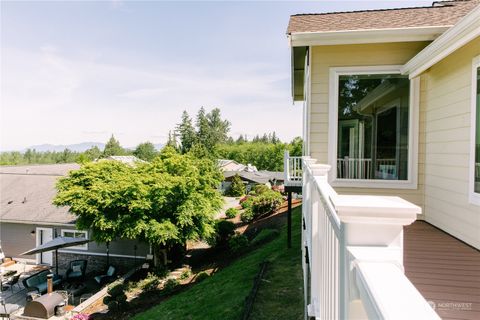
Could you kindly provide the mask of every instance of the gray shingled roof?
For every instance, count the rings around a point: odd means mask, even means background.
[[[253,172],[241,171],[225,171],[223,174],[226,179],[234,176],[237,174],[242,178],[253,182],[261,184],[265,184],[274,179],[281,181],[285,180],[284,179],[284,172],[262,171]]]
[[[55,165],[40,165],[0,167],[0,221],[4,222],[7,221],[30,222],[40,224],[59,223],[63,224],[70,223],[74,223],[75,217],[68,212],[68,207],[56,207],[51,203],[56,193],[55,185],[58,178],[67,174],[71,170],[79,169],[79,164],[57,164]]]
[[[480,4],[480,0],[459,0],[455,1],[448,1],[434,2],[432,6],[428,7],[402,8],[392,9],[370,10],[346,12],[339,12],[312,14],[300,14],[291,16],[287,31],[287,34],[297,33],[366,30],[400,28],[427,27],[448,27],[452,26],[475,7]]]

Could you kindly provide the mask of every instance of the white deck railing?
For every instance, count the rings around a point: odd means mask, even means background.
[[[302,217],[303,221],[302,246],[304,256],[303,263],[306,316],[324,319],[439,319],[439,317],[403,273],[403,226],[412,223],[421,211],[419,207],[397,197],[338,195],[328,182],[327,177],[330,166],[315,163],[315,159],[303,158],[303,202]]]
[[[372,179],[376,178],[385,179],[391,179],[397,176],[397,170],[396,159],[376,159],[374,165],[372,164],[373,160],[369,158],[353,158],[346,157],[337,159],[337,178],[344,179]]]
[[[285,180],[284,182],[286,186],[302,186],[302,157],[289,157],[289,151],[285,149],[284,156],[284,166]]]

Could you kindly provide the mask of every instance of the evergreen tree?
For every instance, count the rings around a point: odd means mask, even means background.
[[[230,129],[230,121],[221,119],[221,112],[219,108],[214,108],[211,112],[206,115],[208,126],[209,131],[207,148],[213,147],[218,144],[226,142],[228,137],[228,133]]]
[[[150,142],[146,142],[138,145],[133,152],[134,155],[138,158],[145,161],[152,161],[155,157],[157,153],[155,149],[155,146]]]
[[[196,142],[197,138],[195,130],[192,124],[192,121],[186,110],[184,110],[182,116],[181,123],[177,125],[176,129],[180,137],[180,149],[182,153],[188,152]]]
[[[169,147],[174,149],[177,150],[177,143],[175,134],[170,131],[169,131],[168,135],[168,139],[166,145],[166,147]]]
[[[209,132],[210,134],[208,119],[207,121],[206,112],[203,106],[197,113],[196,121],[197,135],[197,141],[202,144],[206,147],[208,147],[209,143]]]
[[[239,134],[241,135],[237,138],[236,142],[237,144],[241,144],[245,142],[246,142],[246,140],[242,134]]]
[[[116,140],[112,133],[112,135],[108,142],[106,143],[105,148],[103,152],[103,157],[115,156],[124,155],[125,153],[124,149],[121,146],[118,140]]]

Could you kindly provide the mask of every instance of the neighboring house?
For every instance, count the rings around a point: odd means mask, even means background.
[[[219,167],[221,171],[240,171],[255,172],[259,170],[254,166],[250,164],[245,165],[237,162],[234,160],[219,159],[218,161],[217,159],[218,167]]]
[[[68,211],[68,207],[57,207],[51,204],[56,193],[55,185],[58,178],[65,176],[68,172],[79,168],[78,164],[53,164],[49,165],[0,166],[0,245],[6,257],[12,257],[18,260],[24,260],[30,263],[39,263],[54,265],[54,252],[48,252],[31,256],[23,256],[22,253],[50,240],[56,236],[83,237],[89,238],[89,232],[75,229],[75,217]],[[93,242],[77,247],[71,247],[59,250],[59,266],[65,269],[69,261],[76,259],[89,259],[89,270],[105,268],[107,245]],[[128,240],[119,240],[109,244],[109,262],[118,268],[124,269],[132,265],[135,259],[144,259],[149,252],[149,244]]]
[[[99,161],[104,160],[113,160],[121,162],[125,164],[133,165],[136,163],[146,163],[146,161],[140,159],[135,156],[109,156],[109,157],[101,159],[99,159]]]
[[[247,193],[254,188],[255,185],[260,184],[268,184],[271,186],[279,186],[283,185],[284,179],[284,172],[264,171],[257,171],[253,172],[247,171],[225,171],[223,172],[225,180],[222,183],[222,190],[223,192],[227,191],[230,187],[232,180],[235,175],[239,176],[245,184]]]
[[[316,159],[320,163],[330,165],[331,169],[312,164],[304,174],[304,219],[317,210],[315,202],[329,194],[320,207],[332,215],[351,214],[355,211],[346,211],[344,199],[358,211],[359,216],[367,212],[374,215],[378,212],[374,198],[368,203],[358,198],[343,196],[352,194],[369,195],[398,196],[409,201],[423,210],[418,219],[423,220],[453,236],[474,248],[480,249],[480,1],[476,0],[435,2],[427,7],[297,15],[291,16],[287,32],[292,54],[292,92],[294,101],[304,101],[303,123],[304,155]],[[361,220],[357,218],[336,220],[340,229],[329,231],[347,237],[339,240],[340,247],[350,242],[359,243],[379,236],[382,232],[372,232],[367,223],[357,230],[342,226]],[[383,279],[379,264],[371,269],[362,269],[357,261],[350,270],[357,269],[356,292],[361,295],[364,284],[376,304],[376,295],[370,284],[375,278],[368,278],[368,270],[377,270],[378,279]],[[320,296],[315,296],[317,274],[310,274],[304,269],[307,281],[312,281],[306,290],[309,314],[317,316],[324,311]],[[362,305],[369,315],[386,315],[385,311],[397,307],[394,303],[377,307],[368,305]],[[318,237],[307,221],[304,233],[305,248],[313,248],[307,237]],[[479,317],[478,304],[472,308],[453,315],[461,317]],[[464,279],[456,284],[464,291],[478,290],[478,286]],[[327,173],[327,186],[319,179],[305,181],[305,177],[321,175]],[[464,297],[439,294],[437,298],[452,302]],[[419,302],[397,310],[408,312],[423,305]],[[352,292],[346,293],[337,287],[340,293],[339,303]],[[461,269],[456,275],[463,277],[473,274]],[[388,299],[388,287],[377,293]],[[345,306],[339,306],[340,315],[349,314]],[[414,212],[413,207],[402,202],[405,211]],[[469,258],[472,266],[478,262],[478,255]],[[443,275],[446,285],[451,274],[450,270]],[[315,252],[311,252],[310,263],[316,264]],[[391,288],[405,280],[399,275],[399,283],[390,282]],[[429,277],[428,272],[414,277],[423,279]],[[473,275],[477,282],[480,275],[477,268]],[[302,174],[300,170],[295,176],[301,182]],[[395,215],[396,210],[392,209],[385,214]],[[398,248],[403,251],[403,242],[398,242]],[[350,239],[349,232],[359,232]],[[403,257],[399,256],[399,265],[403,265]],[[419,241],[429,241],[429,235]],[[361,211],[362,205],[371,209]],[[399,290],[397,298],[405,294]],[[400,228],[399,239],[404,239]]]

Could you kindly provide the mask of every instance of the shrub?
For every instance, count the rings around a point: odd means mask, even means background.
[[[192,273],[190,269],[187,269],[183,271],[180,276],[180,280],[184,280],[188,278],[192,275]]]
[[[159,287],[158,286],[160,283],[161,278],[164,278],[159,276],[153,273],[148,273],[147,277],[139,282],[139,287],[143,289],[145,291],[149,291],[154,290]]]
[[[277,237],[280,233],[278,230],[274,229],[264,229],[260,231],[260,233],[255,236],[250,243],[253,246],[264,244],[272,240]]]
[[[251,207],[253,203],[254,197],[250,196],[246,196],[240,200],[240,204],[244,210],[245,209],[251,208]]]
[[[215,234],[212,238],[208,239],[208,243],[213,246],[222,246],[227,244],[228,240],[235,232],[235,225],[233,222],[226,220],[217,220],[215,226]]]
[[[227,218],[231,219],[236,217],[239,212],[239,210],[235,208],[230,208],[226,210],[225,214]]]
[[[112,285],[107,291],[108,295],[103,300],[104,303],[108,306],[109,310],[115,311],[124,309],[127,305],[127,297],[125,293],[124,292],[125,286],[122,284],[115,284],[117,285]]]
[[[229,249],[230,249],[232,253],[237,253],[241,252],[247,248],[249,243],[248,239],[245,235],[241,234],[236,234],[235,236],[231,237],[229,241],[228,242]]]
[[[263,184],[260,184],[255,186],[255,193],[258,195],[260,195],[270,191],[271,190],[267,185]]]
[[[199,273],[198,273],[196,277],[196,281],[198,282],[203,280],[211,276],[207,273],[208,272],[203,271]]]
[[[179,281],[177,279],[173,278],[169,278],[165,283],[163,289],[163,290],[167,292],[171,292],[173,289],[179,285]]]
[[[232,178],[232,182],[230,187],[227,192],[227,195],[234,197],[237,197],[242,196],[245,194],[246,190],[246,188],[242,180],[238,174],[237,174]]]
[[[240,214],[240,218],[242,222],[247,223],[252,222],[254,218],[254,214],[253,213],[252,208],[247,208]]]
[[[108,288],[107,292],[110,296],[114,298],[124,293],[124,289],[125,289],[123,284],[113,284]]]
[[[283,202],[283,198],[281,194],[277,192],[269,190],[254,198],[252,205],[252,210],[255,218],[264,215],[273,213]]]
[[[153,274],[160,278],[164,278],[168,275],[169,271],[167,267],[164,265],[158,265],[152,270]]]

